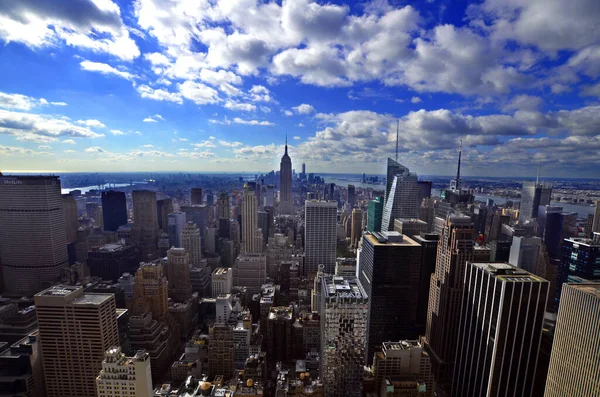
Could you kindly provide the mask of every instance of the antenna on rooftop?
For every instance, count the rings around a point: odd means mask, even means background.
[[[398,147],[399,129],[399,118],[397,121],[396,144],[396,148],[395,157],[395,161],[398,162]]]

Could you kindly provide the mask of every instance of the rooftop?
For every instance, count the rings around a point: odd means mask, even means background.
[[[600,300],[600,283],[567,283],[568,286],[572,288],[579,290],[595,297]]]
[[[506,263],[496,262],[494,263],[470,263],[475,267],[479,268],[492,275],[498,279],[505,282],[547,282],[546,280],[513,265]]]
[[[327,291],[327,297],[330,298],[334,297],[343,298],[368,299],[368,297],[358,279],[354,277],[325,276],[327,277],[323,277],[323,284]]]
[[[51,287],[36,294],[36,296],[53,297],[64,297],[72,293],[73,293],[82,288],[81,286],[70,286],[56,285]]]
[[[362,238],[365,238],[375,246],[394,246],[419,247],[420,245],[410,237],[403,235],[398,232],[394,231],[390,231],[386,232],[376,232],[372,234],[367,234]]]

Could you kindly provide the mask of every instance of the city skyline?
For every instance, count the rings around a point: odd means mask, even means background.
[[[593,28],[600,15],[590,0],[580,0],[564,10],[560,0],[503,3],[491,0],[475,5],[423,1],[404,6],[386,0],[348,3],[303,0],[266,3],[251,0],[201,3],[190,13],[180,0],[159,9],[156,0],[119,0],[68,2],[52,12],[42,2],[30,0],[11,8],[0,7],[0,63],[4,72],[0,80],[0,169],[10,171],[225,171],[277,169],[287,133],[294,169],[307,162],[309,172],[324,172],[342,167],[349,172],[381,173],[381,159],[394,156],[397,124],[399,119],[399,161],[419,174],[443,174],[456,163],[459,141],[463,140],[463,174],[486,176],[512,175],[535,176],[532,165],[542,164],[543,175],[597,177],[600,117],[597,57],[598,35]]]

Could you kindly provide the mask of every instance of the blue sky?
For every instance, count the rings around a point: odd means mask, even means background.
[[[453,174],[458,147],[463,140],[463,170],[466,175],[533,176],[539,163],[547,176],[600,177],[600,29],[600,3],[596,0],[487,0],[476,2],[435,0],[348,2],[225,0],[80,0],[74,1],[24,0],[0,3],[0,169],[16,171],[266,171],[277,168],[287,133],[294,169],[306,161],[308,171],[384,173],[385,157],[394,154],[397,122],[399,127],[400,161],[421,174]]]

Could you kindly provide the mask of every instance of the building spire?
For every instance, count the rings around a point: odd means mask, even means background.
[[[398,147],[399,129],[399,118],[397,121],[396,144],[396,148],[395,157],[395,161],[398,162]]]
[[[287,134],[286,132],[285,147],[285,155],[289,154],[288,153],[287,140]]]
[[[539,175],[540,173],[541,161],[538,165],[536,179],[536,186],[538,185],[539,181]]]
[[[460,141],[460,145],[458,161],[457,173],[456,180],[456,190],[459,191],[460,189],[460,168],[461,164],[462,146],[462,138]]]

